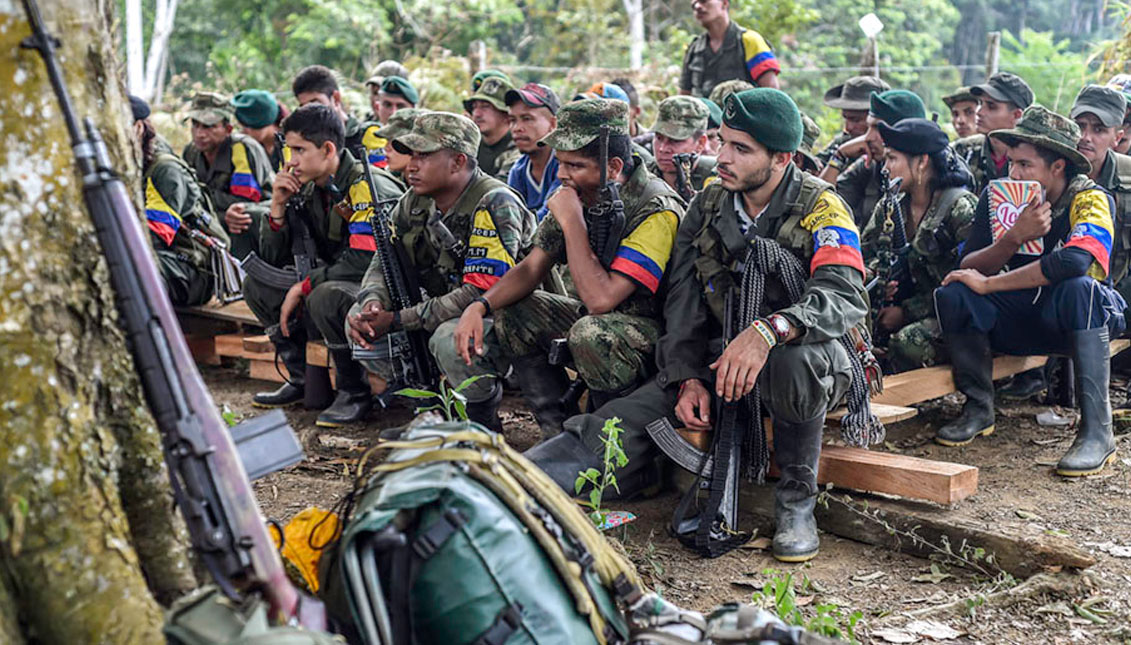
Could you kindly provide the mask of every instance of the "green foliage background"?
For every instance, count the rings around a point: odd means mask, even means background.
[[[269,89],[285,102],[291,100],[288,83],[295,72],[307,64],[320,63],[340,71],[349,102],[358,112],[366,109],[363,82],[372,66],[386,57],[406,62],[428,108],[458,110],[469,82],[467,51],[473,40],[487,43],[489,65],[505,68],[517,81],[543,81],[568,97],[595,81],[625,75],[629,52],[627,16],[620,0],[277,0],[181,0],[173,39],[165,106],[173,109],[194,90],[205,87],[230,92],[250,87]],[[731,14],[738,23],[758,30],[773,43],[784,68],[783,86],[822,126],[826,139],[836,133],[838,116],[820,105],[824,91],[857,72],[866,41],[856,21],[874,11],[886,25],[878,40],[882,76],[894,86],[910,88],[922,96],[931,110],[946,112],[940,97],[961,84],[981,79],[986,30],[1003,29],[1001,68],[1023,74],[1043,104],[1064,109],[1084,82],[1098,79],[1097,65],[1089,65],[1088,53],[1119,38],[1123,7],[1068,0],[732,0]],[[647,126],[656,101],[675,91],[685,45],[700,31],[687,0],[655,0],[645,3],[645,68],[629,74],[642,95]]]

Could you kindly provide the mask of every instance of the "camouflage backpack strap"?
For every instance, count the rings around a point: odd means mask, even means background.
[[[836,191],[832,184],[807,173],[801,173],[801,184],[794,199],[789,203],[788,210],[783,224],[776,237],[779,243],[803,255],[809,254],[812,250],[813,239],[812,234],[801,225],[802,220],[814,210],[821,195],[827,190]]]

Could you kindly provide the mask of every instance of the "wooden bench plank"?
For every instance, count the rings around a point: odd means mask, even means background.
[[[874,400],[871,403],[871,410],[884,425],[891,424],[906,420],[917,416],[919,411],[916,408],[879,403]],[[847,407],[841,407],[827,414],[826,419],[839,422],[846,416],[848,412]]]
[[[245,301],[239,300],[222,306],[215,299],[204,305],[193,307],[179,307],[175,310],[180,314],[223,320],[260,327],[260,323]]]
[[[185,338],[195,362],[201,365],[220,365],[221,360],[216,347],[215,337],[209,336],[204,336],[186,335]]]
[[[823,445],[818,475],[818,484],[831,483],[835,486],[861,491],[890,494],[906,498],[926,500],[946,505],[952,504],[973,494],[977,489],[978,469],[973,466],[925,459],[897,454],[844,446]]]
[[[950,365],[912,370],[884,378],[884,392],[872,398],[873,404],[882,404],[898,406],[907,406],[941,397],[955,391]],[[1047,361],[1047,356],[1018,357],[1014,356],[1001,356],[994,359],[993,378],[997,380],[1034,368],[1043,366]]]

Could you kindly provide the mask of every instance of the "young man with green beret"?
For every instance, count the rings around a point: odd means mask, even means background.
[[[550,215],[543,219],[534,235],[534,246],[518,266],[464,311],[454,341],[465,361],[472,361],[482,344],[486,316],[494,314],[494,329],[503,350],[511,360],[528,402],[538,418],[545,439],[559,432],[567,412],[560,402],[570,383],[563,366],[549,366],[548,353],[553,339],[566,338],[578,375],[589,388],[590,400],[597,404],[629,392],[652,374],[652,351],[661,329],[662,286],[683,207],[677,195],[661,180],[651,175],[639,155],[633,154],[627,128],[627,103],[604,99],[587,99],[563,105],[558,115],[558,127],[539,143],[557,154],[562,187],[546,201]],[[598,257],[602,250],[591,247],[588,228],[602,224],[586,217],[586,211],[596,206],[600,188],[600,126],[609,126],[607,178],[617,183],[624,210],[624,228],[619,238],[605,242],[617,250],[608,264]],[[538,288],[555,266],[567,265],[579,298],[548,293]]]
[[[346,327],[353,343],[369,349],[390,331],[429,331],[429,349],[449,383],[458,384],[472,376],[487,375],[463,390],[469,419],[496,430],[502,428],[497,409],[503,392],[500,377],[507,368],[489,325],[483,351],[469,367],[459,356],[452,338],[460,313],[511,270],[528,246],[534,229],[534,217],[510,188],[477,167],[476,156],[481,135],[475,123],[463,116],[441,112],[428,112],[416,117],[411,130],[394,138],[390,145],[403,154],[412,155],[405,174],[409,188],[392,213],[394,229],[410,265],[404,271],[413,272],[427,296],[420,304],[403,310],[393,310],[380,260],[375,259],[366,273]],[[386,360],[364,361],[365,368],[392,383],[397,381],[393,365]]]
[[[340,88],[332,70],[320,65],[313,65],[305,68],[298,73],[292,83],[292,91],[300,107],[312,103],[319,103],[332,108],[342,120],[345,133],[345,146],[357,160],[367,160],[374,166],[382,168],[387,165],[384,150],[386,142],[375,134],[381,124],[375,121],[360,121],[346,110],[343,103]]]
[[[978,194],[994,179],[1009,177],[1008,147],[1000,141],[987,136],[992,131],[1013,128],[1021,117],[1024,110],[1033,103],[1034,95],[1030,87],[1017,75],[1007,72],[994,73],[985,83],[970,87],[970,92],[979,102],[976,119],[977,134],[956,141],[951,145],[958,155],[967,163],[975,179],[974,192]]]
[[[777,87],[781,66],[767,40],[758,32],[740,26],[729,17],[730,0],[693,0],[692,7],[696,21],[706,30],[689,44],[684,56],[679,83],[680,95],[709,96],[716,85],[724,80],[741,79],[763,87]]]
[[[420,99],[417,89],[405,78],[398,76],[390,76],[385,78],[380,87],[378,94],[379,101],[377,111],[378,118],[381,123],[387,123],[396,112],[402,109],[414,108],[419,103]]]
[[[488,76],[483,79],[479,87],[463,104],[466,111],[479,129],[481,137],[477,158],[479,168],[488,175],[506,181],[511,168],[517,161],[520,154],[515,146],[511,132],[511,123],[506,101],[506,93],[515,88],[508,81],[496,76]]]
[[[345,146],[344,129],[338,111],[315,101],[296,110],[283,123],[284,137],[292,156],[278,176],[267,219],[261,229],[261,259],[277,268],[301,267],[303,258],[311,267],[307,275],[299,275],[289,288],[280,288],[250,270],[244,284],[245,300],[264,327],[288,373],[288,381],[275,391],[256,394],[252,403],[261,407],[280,407],[305,399],[306,343],[311,334],[323,337],[335,365],[337,393],[334,403],[317,417],[318,426],[333,427],[361,420],[371,407],[371,391],[362,369],[353,359],[343,330],[345,317],[359,290],[359,284],[374,254],[375,245],[370,224],[375,202],[399,198],[402,190],[393,183],[376,176],[376,196],[365,178],[363,164]],[[302,256],[296,255],[294,243],[309,235],[310,242]],[[288,201],[298,195],[300,208],[288,208]]]
[[[659,103],[657,117],[652,129],[655,134],[653,142],[654,161],[649,166],[649,171],[661,178],[679,194],[680,189],[674,155],[681,154],[691,154],[695,157],[681,197],[688,201],[703,187],[705,182],[715,173],[715,158],[704,154],[707,144],[707,130],[710,113],[706,105],[698,98],[687,96],[671,96]]]
[[[961,87],[955,92],[942,98],[944,103],[950,111],[951,122],[959,139],[977,134],[976,123],[979,100],[977,96],[972,93],[970,87]]]
[[[955,384],[967,396],[960,417],[939,429],[934,441],[947,446],[961,446],[995,430],[992,371],[993,352],[1021,355],[1056,353],[1073,357],[1080,414],[1075,441],[1056,466],[1058,475],[1081,476],[1100,472],[1115,455],[1109,399],[1109,340],[1125,330],[1125,301],[1112,286],[1109,273],[1114,233],[1112,196],[1087,177],[1091,163],[1076,149],[1081,135],[1076,123],[1041,106],[1028,107],[1015,128],[990,132],[989,137],[1007,148],[1011,180],[1038,181],[1044,194],[1035,196],[1014,218],[1012,226],[993,224],[1003,214],[990,212],[989,189],[982,193],[958,270],[948,275],[934,295],[938,317],[951,360]]]
[[[253,139],[245,135],[232,132],[233,111],[228,98],[213,92],[201,92],[194,96],[186,120],[191,122],[192,140],[183,150],[182,157],[193,170],[198,180],[205,185],[212,208],[218,217],[222,217],[231,241],[231,254],[241,260],[258,247],[258,231],[261,219],[256,210],[248,206],[271,200],[273,173],[268,158],[262,147]]]
[[[528,83],[521,88],[508,91],[505,98],[513,123],[511,131],[514,142],[521,155],[509,172],[507,182],[523,199],[528,209],[535,213],[536,221],[541,222],[547,213],[546,200],[561,184],[558,174],[558,161],[552,149],[537,144],[557,126],[557,112],[560,107],[560,102],[555,92],[547,86],[536,83]]]
[[[665,332],[657,344],[658,375],[629,396],[609,402],[591,414],[570,418],[560,435],[529,450],[526,455],[562,486],[571,490],[578,471],[601,464],[601,429],[608,418],[619,417],[629,464],[616,472],[621,495],[638,493],[659,450],[648,435],[662,426],[709,432],[716,421],[712,399],[739,402],[738,410],[748,410],[757,383],[762,408],[772,418],[774,457],[782,475],[776,491],[774,557],[787,562],[812,559],[820,547],[813,513],[817,492],[816,475],[825,413],[843,402],[852,382],[852,359],[840,339],[865,320],[867,307],[858,234],[848,209],[830,185],[800,171],[791,160],[803,137],[799,109],[787,95],[772,88],[757,88],[729,96],[725,101],[718,169],[720,180],[707,186],[691,204],[679,228],[668,279],[669,288],[664,306]],[[735,464],[741,471],[760,476],[770,465],[756,453],[750,463]],[[742,412],[739,432],[761,434],[761,418]],[[724,346],[722,335],[726,313],[736,314],[733,338]],[[761,272],[764,288],[746,291],[742,284],[758,285]],[[763,264],[766,259],[783,270],[779,273]],[[801,288],[790,298],[787,285]],[[783,281],[787,266],[792,266],[790,279]],[[718,532],[739,529],[729,525]],[[750,253],[756,246],[766,253]]]
[[[883,183],[881,175],[884,145],[878,129],[880,123],[894,125],[905,118],[926,118],[926,110],[922,100],[915,94],[907,90],[890,90],[871,95],[865,134],[841,145],[820,174],[820,179],[836,183],[838,193],[850,206],[858,227],[864,228],[883,192]]]
[[[867,119],[870,108],[871,96],[873,92],[882,93],[891,89],[889,84],[875,76],[863,75],[850,78],[843,83],[830,89],[824,94],[823,101],[825,106],[840,111],[843,122],[842,131],[820,152],[815,155],[822,165],[827,165],[839,151],[842,146],[852,140],[863,137],[867,131]],[[842,170],[848,166],[854,158],[845,157],[839,161]],[[864,154],[859,146],[849,146],[846,150],[851,153]]]
[[[281,171],[285,162],[285,146],[280,144],[282,111],[279,104],[271,93],[257,89],[243,90],[234,96],[231,101],[236,120],[240,124],[242,133],[254,139],[261,145],[268,156],[273,173]]]
[[[409,75],[408,69],[402,64],[393,60],[384,60],[377,65],[365,82],[368,93],[371,111],[364,119],[368,121],[377,121],[384,123],[379,117],[380,95],[381,86],[387,77],[396,76],[407,79]]]
[[[176,306],[194,306],[206,303],[213,297],[216,278],[211,260],[216,243],[226,248],[230,241],[215,216],[209,210],[191,169],[167,147],[159,145],[159,138],[149,118],[150,108],[144,100],[131,94],[130,99],[136,137],[141,142],[145,214],[159,269],[170,301]]]

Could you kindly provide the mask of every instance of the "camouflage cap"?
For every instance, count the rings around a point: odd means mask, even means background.
[[[466,111],[471,113],[474,101],[485,101],[500,111],[507,112],[506,93],[515,88],[508,80],[494,76],[489,76],[483,79],[478,89],[467,99],[462,102]]]
[[[873,92],[882,93],[891,89],[888,83],[877,77],[868,75],[863,75],[850,78],[840,85],[833,87],[824,94],[823,101],[824,105],[834,109],[865,111],[870,109],[870,97]]]
[[[386,60],[379,63],[373,70],[369,78],[365,81],[365,85],[373,85],[380,86],[384,79],[391,76],[396,76],[408,79],[409,71],[403,64],[393,60]]]
[[[694,97],[688,96],[672,96],[662,100],[658,107],[658,114],[652,130],[671,139],[680,141],[692,138],[696,132],[706,130],[710,113],[706,105]]]
[[[974,95],[969,87],[961,87],[953,93],[942,97],[942,100],[948,108],[953,109],[954,105],[961,102],[973,102],[977,103],[979,101],[978,97]]]
[[[1082,114],[1091,113],[1099,119],[1104,127],[1116,127],[1122,124],[1126,112],[1127,104],[1126,96],[1119,90],[1109,87],[1097,85],[1086,85],[1077,96],[1069,116],[1074,119]]]
[[[746,81],[738,79],[732,79],[717,84],[712,90],[708,98],[721,107],[724,103],[727,96],[740,92],[754,88],[754,85]]]
[[[213,92],[200,92],[193,96],[185,121],[193,120],[208,126],[212,126],[222,121],[231,121],[234,116],[229,98],[219,93]]]
[[[416,117],[430,112],[430,110],[420,108],[402,108],[394,113],[385,124],[376,131],[375,136],[391,141],[411,132]]]
[[[1033,105],[1023,111],[1023,115],[1014,128],[991,131],[988,136],[999,140],[1011,147],[1023,142],[1052,151],[1066,158],[1078,168],[1080,172],[1086,173],[1090,172],[1091,164],[1076,148],[1081,135],[1080,130],[1076,123],[1063,115],[1057,114],[1040,105]]]
[[[392,144],[397,151],[403,154],[414,152],[433,152],[443,149],[447,149],[464,154],[470,157],[476,157],[481,137],[478,127],[468,117],[445,112],[427,112],[417,116],[413,122],[411,131],[392,140]]]
[[[1131,101],[1131,74],[1117,74],[1108,81],[1107,86],[1120,91],[1126,95],[1130,103]]]
[[[513,86],[513,83],[508,75],[501,71],[493,69],[487,69],[476,73],[472,78],[471,83],[471,92],[476,93],[485,79],[489,78],[498,78]]]
[[[600,128],[604,125],[609,126],[610,135],[628,135],[628,103],[619,100],[598,98],[575,101],[562,106],[557,115],[558,123],[556,128],[537,143],[541,146],[548,146],[556,150],[569,151],[579,150],[589,144],[600,135]]]
[[[1025,109],[1034,103],[1034,93],[1027,83],[1017,75],[1007,72],[999,72],[990,76],[985,83],[970,87],[971,93],[980,98],[986,96],[996,101],[1009,102],[1021,109]]]
[[[811,118],[802,111],[801,116],[803,131],[801,144],[799,150],[812,153],[812,149],[822,132],[820,126]]]

